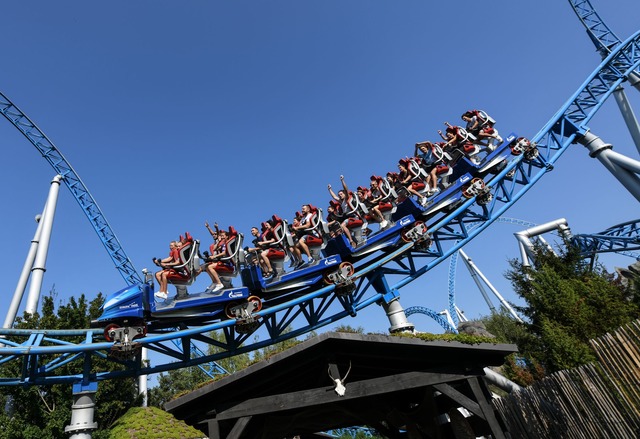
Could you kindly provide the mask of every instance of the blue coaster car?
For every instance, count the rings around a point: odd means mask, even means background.
[[[290,250],[295,244],[290,228],[286,220],[282,219],[275,215],[271,218],[274,240],[267,254],[274,271],[275,275],[269,278],[264,277],[262,271],[257,264],[246,264],[242,271],[242,283],[257,294],[271,298],[295,291],[308,289],[324,280],[325,282],[338,284],[343,282],[353,274],[353,268],[349,263],[343,262],[339,254],[328,254],[325,250],[327,244],[328,228],[322,217],[322,209],[310,206],[311,216],[309,228],[302,231],[303,235],[308,235],[306,240],[313,262],[308,262],[287,271],[284,266],[286,261],[294,259]]]
[[[391,221],[389,226],[374,233],[370,233],[368,236],[363,233],[356,234],[352,232],[352,236],[356,237],[357,246],[354,248],[349,242],[345,235],[343,234],[329,240],[325,249],[325,253],[331,255],[339,255],[343,260],[354,261],[358,260],[378,251],[393,248],[398,245],[404,243],[402,239],[402,232],[414,225],[416,221],[411,214],[405,215],[394,221],[395,212],[391,217]],[[366,229],[368,224],[361,222],[356,227]]]
[[[284,293],[314,285],[321,281],[328,268],[338,268],[342,261],[339,255],[334,255],[318,260],[311,264],[307,264],[291,272],[278,272],[275,277],[268,279],[263,278],[262,272],[258,266],[253,266],[247,267],[242,270],[242,278],[243,284],[248,286],[252,290],[258,290],[264,293]]]
[[[92,322],[93,327],[105,327],[104,337],[109,341],[128,343],[138,337],[145,335],[147,331],[154,331],[178,326],[199,325],[233,316],[239,319],[246,318],[261,308],[260,299],[251,295],[248,287],[232,287],[230,279],[236,275],[236,270],[231,269],[228,273],[219,273],[225,288],[214,293],[201,292],[189,294],[186,287],[191,285],[201,271],[199,249],[199,242],[187,235],[187,241],[179,250],[182,263],[174,268],[168,276],[169,282],[176,287],[177,294],[164,300],[155,299],[154,292],[153,275],[145,270],[145,282],[127,287],[108,296],[101,308],[102,315]],[[239,253],[235,249],[242,245],[242,236],[231,229],[228,251],[236,260]]]
[[[230,288],[213,294],[201,292],[181,297],[177,295],[163,301],[154,301],[154,288],[150,277],[148,282],[129,286],[107,297],[101,309],[102,313],[96,320],[92,321],[92,326],[97,327],[105,326],[105,337],[109,341],[115,341],[124,337],[109,333],[119,328],[129,326],[146,328],[140,331],[136,330],[129,337],[130,341],[145,334],[147,330],[154,331],[165,328],[186,325],[200,325],[225,318],[229,313],[233,314],[233,306],[237,306],[241,301],[250,299],[249,289],[245,287]]]
[[[496,174],[506,167],[510,161],[524,152],[530,160],[537,151],[527,140],[512,133],[493,151],[489,151],[481,161],[478,156],[479,150],[474,151],[474,156],[469,156],[463,151],[454,151],[451,156],[445,174],[441,179],[445,188],[434,195],[429,197],[426,203],[420,204],[411,198],[407,198],[398,204],[394,217],[395,218],[410,214],[421,219],[430,219],[439,214],[448,214],[466,200],[475,197],[478,203],[482,205],[491,201],[492,195],[486,183],[490,181],[487,175]]]

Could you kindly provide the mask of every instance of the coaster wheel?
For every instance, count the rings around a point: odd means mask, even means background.
[[[485,188],[485,182],[481,178],[477,177],[472,179],[470,183],[463,189],[462,194],[465,198],[469,199],[477,195],[477,193]]]
[[[412,242],[416,241],[407,234],[411,231],[419,227],[423,233],[426,233],[427,228],[426,227],[425,223],[422,221],[417,221],[413,223],[411,227],[403,230],[400,235],[402,240],[407,243]]]
[[[342,262],[339,266],[340,269],[346,269],[347,273],[347,276],[351,276],[354,274],[355,270],[352,263],[348,262]]]
[[[516,141],[511,144],[510,147],[512,155],[520,155],[531,147],[531,144],[529,140],[524,137],[520,137],[516,139]]]
[[[478,205],[483,206],[488,204],[493,200],[493,196],[490,191],[486,191],[485,193],[478,195],[476,200],[477,200]]]
[[[405,229],[404,231],[403,229],[400,235],[401,238],[405,243],[412,242],[412,239],[409,238],[407,234],[408,233],[410,229]]]
[[[250,304],[254,306],[253,312],[257,312],[261,310],[262,308],[262,302],[260,298],[256,296],[250,296],[246,299]]]
[[[225,306],[225,313],[227,317],[231,319],[236,317],[235,313],[233,313],[233,307],[234,309],[237,305],[238,307],[238,302],[234,301],[230,302]]]
[[[113,336],[111,334],[112,331],[119,328],[120,327],[118,324],[112,323],[105,327],[103,334],[105,339],[109,342],[113,342],[114,340]]]
[[[420,229],[421,235],[418,241],[423,241],[426,237],[428,238],[429,236],[427,232],[427,224],[422,221],[417,221],[414,223],[415,227]]]
[[[531,161],[537,159],[539,155],[539,151],[535,145],[531,145],[525,152],[525,159]]]
[[[133,336],[132,340],[134,340],[145,337],[147,334],[147,326],[143,324],[141,326],[142,331],[138,331],[138,333],[134,336]]]

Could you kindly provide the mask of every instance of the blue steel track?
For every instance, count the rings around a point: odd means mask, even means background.
[[[588,124],[614,90],[627,80],[627,75],[640,66],[640,32],[612,48],[604,60],[537,134],[529,140],[536,143],[539,155],[529,160],[521,154],[496,175],[486,181],[494,198],[487,204],[479,205],[474,198],[467,200],[453,211],[436,219],[427,229],[433,241],[428,249],[410,242],[388,254],[381,254],[362,261],[355,267],[356,289],[348,295],[334,294],[335,285],[327,286],[259,311],[259,324],[269,336],[268,340],[252,340],[253,331],[240,331],[232,319],[200,327],[182,328],[155,334],[136,340],[138,344],[167,357],[167,362],[151,367],[141,364],[140,356],[120,361],[128,367],[118,371],[95,370],[91,360],[95,357],[106,357],[113,345],[103,341],[102,329],[89,329],[62,331],[5,329],[0,332],[5,339],[0,351],[0,364],[20,361],[19,376],[0,378],[0,385],[13,386],[95,381],[154,373],[206,363],[222,358],[250,351],[305,334],[357,313],[372,304],[389,303],[398,297],[401,288],[417,279],[456,252],[500,217],[549,171],[553,170],[556,162],[565,151],[588,131]],[[53,166],[60,166],[72,192],[81,184],[80,179],[44,135],[2,94],[4,115],[30,139]],[[222,349],[218,354],[192,358],[191,344],[195,342],[212,345]],[[77,365],[76,374],[59,376],[52,375],[61,365]],[[222,331],[225,340],[220,342],[207,335],[212,331]],[[113,257],[117,267],[129,266],[130,262]],[[118,244],[109,253],[124,256]],[[136,283],[133,269],[128,283]],[[173,340],[181,344],[182,349],[174,347]],[[287,330],[295,321],[295,330]],[[97,207],[91,198],[91,205]]]

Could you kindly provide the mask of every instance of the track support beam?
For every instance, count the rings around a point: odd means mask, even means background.
[[[599,137],[588,131],[576,140],[587,148],[591,157],[597,158],[614,177],[640,202],[640,177],[637,175],[640,171],[640,162],[625,157],[612,151],[612,145],[604,142]]]

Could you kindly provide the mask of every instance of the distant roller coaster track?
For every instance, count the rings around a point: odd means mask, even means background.
[[[141,282],[141,277],[128,257],[99,207],[80,177],[60,151],[38,127],[14,104],[10,101],[6,95],[0,92],[0,112],[10,122],[31,142],[58,174],[62,176],[64,182],[74,196],[102,242],[120,274],[128,285]]]
[[[613,226],[599,233],[574,235],[571,240],[572,244],[578,247],[585,257],[592,257],[597,254],[601,253],[614,252],[626,255],[637,259],[638,255],[637,251],[640,250],[640,220],[634,220]]]
[[[0,363],[21,362],[17,376],[0,378],[0,385],[12,386],[97,381],[120,377],[155,373],[204,363],[260,348],[283,340],[299,336],[357,313],[372,304],[388,304],[398,297],[400,289],[417,279],[450,256],[479,234],[514,204],[551,169],[570,145],[579,141],[589,130],[587,125],[614,90],[627,80],[628,75],[640,66],[640,32],[613,47],[604,60],[531,141],[537,144],[539,154],[529,160],[522,155],[512,161],[500,172],[486,181],[494,198],[487,204],[479,205],[473,197],[430,224],[428,230],[433,241],[427,250],[410,242],[393,251],[365,260],[355,267],[356,287],[352,294],[336,295],[332,284],[280,303],[274,302],[258,313],[260,325],[270,337],[263,340],[250,339],[253,332],[239,332],[234,321],[228,320],[193,328],[186,327],[147,336],[138,340],[138,344],[167,357],[167,363],[150,366],[142,364],[139,355],[129,360],[121,360],[127,367],[119,371],[95,370],[90,359],[94,357],[106,357],[113,344],[102,341],[102,330],[85,329],[60,331],[7,329],[0,331],[4,344],[0,351]],[[82,185],[85,199],[91,198],[76,174],[53,145],[3,94],[4,114],[39,150],[65,179],[73,179],[73,184],[67,183],[72,192]],[[118,243],[109,250],[119,270],[126,266],[131,268],[131,273],[122,275],[128,283],[137,283],[137,275]],[[222,350],[216,354],[193,358],[190,346],[194,342],[212,345]],[[75,374],[54,375],[62,365],[77,365]],[[212,331],[222,331],[225,341],[214,340],[207,334]],[[172,340],[179,340],[183,349],[175,349]],[[118,242],[111,231],[108,243]],[[98,209],[93,199],[87,206]]]
[[[610,28],[606,24],[601,18],[589,0],[568,0],[574,11],[582,23],[599,53],[605,58],[612,50],[622,42]]]

